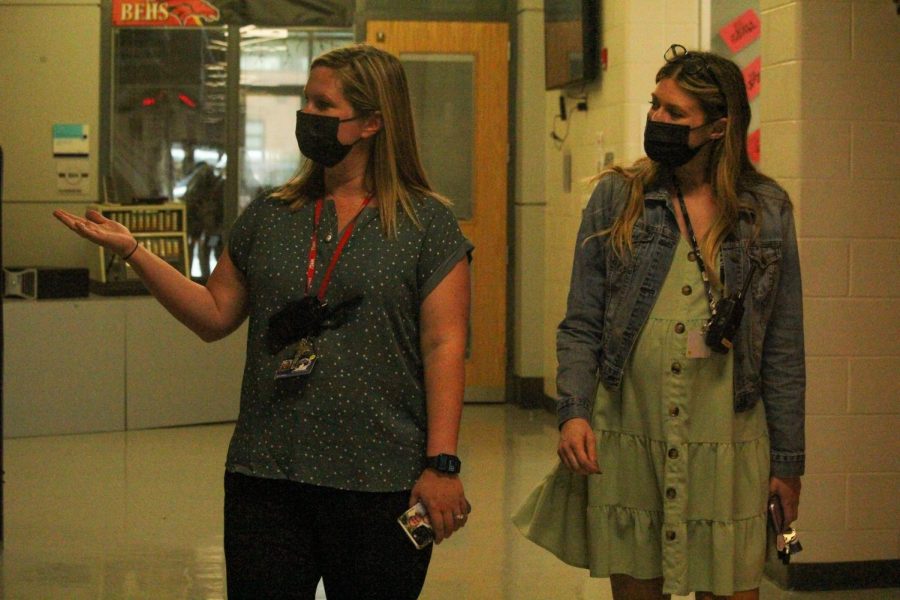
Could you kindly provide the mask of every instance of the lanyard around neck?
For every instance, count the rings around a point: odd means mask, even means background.
[[[357,221],[362,212],[371,200],[373,196],[367,196],[363,201],[357,213],[345,228],[324,275],[317,294],[319,301],[324,302],[327,289],[334,269],[355,227]],[[309,295],[315,273],[315,266],[318,248],[318,230],[321,218],[324,200],[320,197],[316,203],[314,215],[314,225],[310,247],[307,272],[306,294]]]
[[[674,184],[680,208],[689,236],[693,252],[700,272],[710,309],[712,311],[715,301],[712,291],[706,266],[701,253],[699,247],[689,216],[681,189],[677,181]],[[724,273],[722,277],[724,281]]]

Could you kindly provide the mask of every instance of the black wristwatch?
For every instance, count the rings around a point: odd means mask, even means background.
[[[430,468],[442,473],[451,474],[455,475],[460,473],[461,467],[461,460],[456,456],[442,453],[436,456],[430,456],[426,458],[426,467]]]

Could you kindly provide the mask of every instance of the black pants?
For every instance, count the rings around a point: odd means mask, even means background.
[[[398,524],[397,517],[408,507],[409,491],[384,493],[346,491],[281,480],[273,480],[225,472],[224,539],[229,600],[287,599],[313,600],[320,577],[323,581],[328,600],[415,600],[422,589],[433,547],[417,550]]]

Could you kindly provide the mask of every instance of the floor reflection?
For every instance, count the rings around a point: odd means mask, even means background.
[[[1,597],[9,599],[148,599],[224,600],[225,594],[221,529],[222,467],[232,424],[156,430],[4,440],[5,543],[2,556]],[[555,463],[556,420],[549,413],[503,405],[466,405],[459,452],[464,464],[463,480],[474,509],[468,526],[436,549],[422,600],[606,600],[611,598],[607,581],[590,579],[584,571],[567,566],[520,536],[508,517]],[[792,595],[766,583],[763,600],[799,599],[832,600],[900,598],[897,589]]]

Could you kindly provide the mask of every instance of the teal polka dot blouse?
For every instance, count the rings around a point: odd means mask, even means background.
[[[304,297],[315,202],[292,212],[284,201],[266,197],[255,200],[236,221],[229,243],[229,255],[244,277],[249,293],[249,331],[238,421],[228,451],[226,468],[232,472],[357,491],[395,491],[411,488],[423,468],[427,431],[423,364],[419,341],[419,312],[422,301],[462,258],[470,254],[474,246],[464,237],[451,210],[432,198],[423,199],[416,207],[421,229],[401,212],[396,240],[384,236],[377,208],[364,208],[332,275],[325,298],[330,305],[361,294],[363,298],[338,328],[324,330],[316,339],[317,360],[310,375],[276,380],[274,376],[281,361],[292,357],[295,345],[272,355],[265,344],[268,319],[289,302]],[[317,290],[340,237],[334,204],[326,200],[320,223],[313,290]]]

